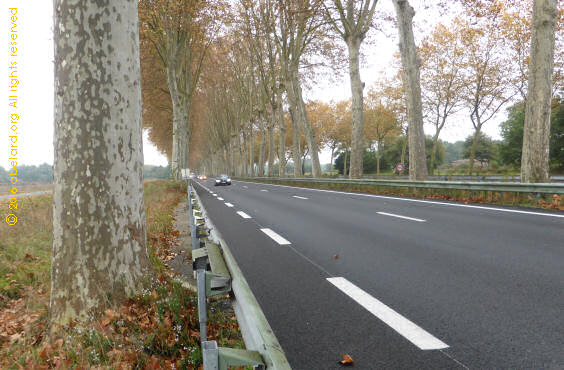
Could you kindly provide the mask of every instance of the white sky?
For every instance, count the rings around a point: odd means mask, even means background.
[[[9,168],[9,121],[8,90],[9,60],[9,7],[18,8],[18,66],[19,90],[18,113],[20,113],[18,139],[18,164],[37,165],[44,163],[53,164],[53,52],[52,35],[52,0],[4,0],[0,17],[0,27],[3,38],[0,62],[3,67],[0,112],[4,122],[0,131],[0,167]],[[368,87],[375,81],[379,73],[389,70],[390,61],[397,48],[397,41],[386,38],[382,33],[378,33],[375,43],[370,46],[366,63],[361,70],[361,77]],[[349,79],[346,73],[339,83],[326,83],[322,81],[305,94],[307,99],[336,100],[348,99],[350,95]],[[456,123],[444,129],[440,138],[447,141],[461,140],[472,133],[473,129],[468,118],[463,116],[455,119]],[[144,134],[144,155],[146,164],[159,165],[167,165],[167,160],[147,139]],[[505,117],[505,112],[496,121],[488,123],[484,128],[485,133],[495,138],[500,138],[498,123]],[[429,22],[429,19],[423,20],[424,12],[419,12],[415,18],[416,22]],[[391,8],[391,1],[380,1],[377,7]],[[321,153],[321,163],[329,162],[329,153]],[[426,127],[426,133],[430,134],[431,130]]]

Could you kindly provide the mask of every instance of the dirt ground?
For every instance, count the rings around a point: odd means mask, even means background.
[[[175,210],[174,215],[175,220],[173,228],[179,232],[177,239],[178,242],[174,252],[179,254],[173,259],[166,263],[171,267],[173,271],[181,275],[183,281],[184,281],[190,285],[191,289],[196,290],[196,281],[193,273],[191,256],[192,246],[190,232],[189,214],[187,207],[187,203],[183,200]]]

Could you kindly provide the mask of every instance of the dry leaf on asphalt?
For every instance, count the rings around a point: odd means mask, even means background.
[[[339,361],[339,364],[346,366],[351,366],[354,364],[354,360],[352,359],[350,355],[346,354],[343,355],[343,360]]]
[[[335,254],[333,257],[334,259],[338,259],[339,258],[339,254]]]

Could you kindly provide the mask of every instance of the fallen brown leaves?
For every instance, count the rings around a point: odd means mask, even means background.
[[[35,269],[46,266],[48,258],[34,251],[21,256],[20,264],[32,266],[21,273],[20,280],[13,280],[17,287],[17,295],[0,294],[0,356],[0,368],[51,369],[106,369],[110,367],[114,369],[170,369],[174,368],[201,369],[200,335],[196,304],[197,300],[193,293],[174,281],[172,273],[164,267],[157,267],[157,277],[148,282],[143,293],[119,306],[104,310],[87,326],[79,327],[75,324],[63,329],[53,338],[46,338],[47,313],[49,294],[48,273],[42,279]],[[149,190],[146,183],[147,231],[150,250],[160,261],[165,262],[178,256],[173,250],[178,244],[178,232],[173,229],[173,210],[185,194],[185,185],[166,182],[152,182]],[[209,318],[208,331],[210,339],[218,339],[220,346],[230,342],[239,348],[243,345],[239,328],[232,314],[222,314],[218,309]],[[11,274],[15,275],[19,270],[16,264]],[[51,209],[51,203],[47,201],[45,207]],[[10,284],[10,276],[6,275],[7,283]],[[22,280],[21,276],[27,277],[29,281]],[[215,303],[209,303],[212,311]]]
[[[26,337],[26,333],[30,328],[38,319],[41,315],[41,311],[30,311],[25,308],[25,302],[24,298],[19,298],[9,302],[7,306],[4,309],[0,310],[0,346],[9,345],[23,341]],[[32,342],[39,342],[43,337],[32,338]]]

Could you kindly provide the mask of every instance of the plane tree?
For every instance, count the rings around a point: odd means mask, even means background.
[[[55,114],[54,146],[55,150],[54,173],[53,242],[51,270],[50,323],[51,333],[72,322],[86,322],[108,308],[116,308],[128,298],[141,292],[145,280],[151,273],[151,265],[147,249],[142,167],[143,163],[141,117],[141,88],[137,2],[122,2],[120,6],[110,7],[104,2],[54,0]]]
[[[550,125],[552,94],[552,78],[554,62],[555,34],[558,17],[557,0],[535,0],[532,22],[531,51],[529,67],[528,92],[526,105],[522,156],[521,165],[521,182],[549,182],[549,153]]]
[[[193,126],[190,116],[193,100],[200,77],[205,56],[217,32],[219,25],[218,19],[221,18],[223,4],[218,0],[139,0],[139,11],[141,36],[149,42],[160,61],[165,74],[172,105],[172,133],[171,172],[176,179],[181,179],[180,169],[188,167],[190,149],[189,144]]]
[[[362,177],[363,168],[364,134],[363,107],[364,109],[363,96],[364,83],[361,81],[360,72],[360,48],[372,24],[374,14],[378,0],[331,0],[331,5],[325,7],[327,18],[333,26],[333,28],[346,43],[348,51],[349,73],[352,97],[352,136],[350,166],[350,178],[358,178]]]
[[[402,66],[402,79],[406,94],[408,124],[409,158],[409,180],[424,180],[427,175],[427,169],[425,149],[425,138],[423,128],[422,100],[421,95],[420,74],[421,60],[417,53],[413,32],[413,18],[416,13],[407,0],[393,0],[394,6],[396,11],[399,36],[400,41],[399,44]]]

